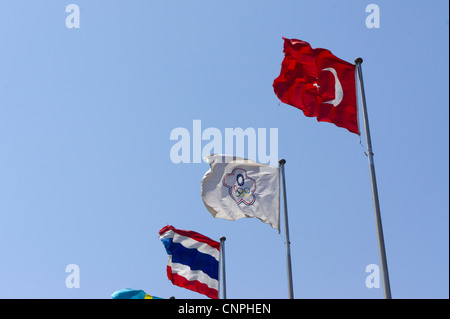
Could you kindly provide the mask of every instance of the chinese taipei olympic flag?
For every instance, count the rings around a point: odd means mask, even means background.
[[[280,197],[279,168],[257,163],[250,160],[234,156],[213,154],[205,157],[210,165],[210,169],[204,176],[202,180],[202,199],[206,208],[214,217],[233,221],[242,218],[247,218],[254,217],[280,231],[279,219],[280,211]]]
[[[218,299],[219,281],[218,283],[219,267],[220,243],[213,240],[205,236],[193,231],[181,230],[168,225],[163,228],[159,231],[160,238],[169,256],[167,267],[167,274],[169,279],[173,284],[205,295],[213,299]]]

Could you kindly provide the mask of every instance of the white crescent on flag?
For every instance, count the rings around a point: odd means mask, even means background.
[[[333,100],[327,101],[323,103],[331,104],[335,107],[340,104],[343,98],[343,90],[336,71],[334,68],[326,68],[321,71],[327,71],[331,72],[334,76],[335,80],[335,99]]]

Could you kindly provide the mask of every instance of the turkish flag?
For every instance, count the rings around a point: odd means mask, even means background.
[[[309,43],[295,39],[288,39],[284,38],[284,57],[279,77],[275,79],[273,84],[274,92],[282,102],[298,108],[304,112],[305,116],[316,117],[318,121],[334,123],[336,126],[346,128],[351,132],[359,135],[355,78],[355,65],[335,57],[329,50],[318,48],[312,49]]]

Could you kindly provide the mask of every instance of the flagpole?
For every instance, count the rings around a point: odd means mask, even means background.
[[[220,239],[221,257],[221,270],[222,274],[221,278],[222,294],[222,299],[227,299],[226,296],[226,285],[225,266],[225,243],[226,237],[222,236]]]
[[[377,233],[379,253],[380,257],[382,277],[383,279],[383,287],[385,299],[392,299],[391,294],[385,247],[382,225],[380,210],[374,162],[372,148],[368,117],[366,103],[363,79],[361,66],[363,59],[359,57],[355,59],[356,68],[358,72],[360,85],[360,91],[364,122],[366,139],[369,163],[372,193]]]
[[[285,232],[286,244],[286,259],[287,263],[288,285],[288,293],[289,299],[294,299],[293,288],[292,272],[291,257],[290,246],[289,231],[288,218],[286,192],[285,176],[284,167],[286,160],[281,158],[279,161],[279,165],[281,173],[282,180],[284,207]]]

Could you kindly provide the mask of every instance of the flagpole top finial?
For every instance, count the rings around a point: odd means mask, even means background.
[[[224,237],[223,235],[220,239],[220,241],[225,241],[226,239],[225,235]]]
[[[364,60],[360,57],[357,57],[355,60],[355,64],[361,64],[363,61]]]
[[[280,159],[279,162],[280,165],[284,165],[286,162],[286,160],[284,159]]]

